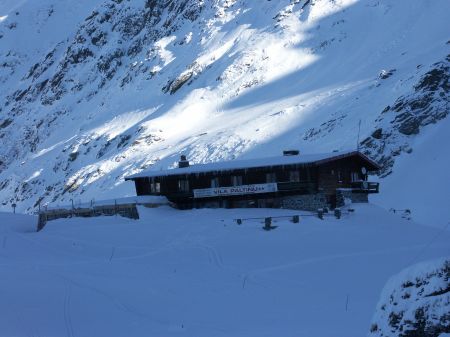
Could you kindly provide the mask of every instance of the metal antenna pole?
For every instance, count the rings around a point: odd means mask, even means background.
[[[360,148],[359,139],[360,141],[360,134],[361,122],[361,118],[359,121],[358,128],[357,142],[357,146],[356,148],[358,152]]]

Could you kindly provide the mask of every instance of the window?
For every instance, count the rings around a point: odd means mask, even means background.
[[[149,181],[145,178],[139,178],[135,180],[135,184],[136,190],[137,195],[148,195],[150,192],[150,185]]]
[[[232,176],[232,186],[239,186],[243,184],[242,181],[242,176]]]
[[[359,181],[360,180],[359,175],[357,172],[351,172],[351,182]]]
[[[156,182],[155,179],[156,178],[151,178],[149,182],[150,184],[150,189],[151,193],[160,193],[160,182]]]
[[[300,180],[300,172],[297,170],[293,170],[295,171],[290,171],[289,174],[289,181],[294,182],[299,182]]]
[[[160,193],[160,182],[152,182],[151,185],[151,192],[154,193]]]
[[[217,177],[215,177],[211,179],[211,188],[215,188],[219,187],[219,178]]]
[[[276,181],[276,173],[272,172],[270,173],[266,173],[266,183],[275,183]]]
[[[189,181],[187,180],[179,180],[178,183],[178,187],[180,192],[189,192]]]

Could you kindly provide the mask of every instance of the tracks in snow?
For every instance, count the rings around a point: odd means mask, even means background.
[[[199,247],[206,252],[208,257],[209,263],[219,269],[223,269],[223,260],[221,254],[214,248],[210,246],[202,244],[198,244],[198,248]]]
[[[66,283],[66,288],[64,302],[64,311],[63,309],[64,317],[64,322],[68,337],[75,337],[74,331],[73,328],[72,319],[70,310],[71,294],[71,287],[69,283]]]

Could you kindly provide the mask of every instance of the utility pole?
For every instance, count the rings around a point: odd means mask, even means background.
[[[357,146],[356,148],[358,152],[360,148],[359,139],[360,141],[360,134],[361,122],[361,118],[359,121],[358,128],[357,142]]]

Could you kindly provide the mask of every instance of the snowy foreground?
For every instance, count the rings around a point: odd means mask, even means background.
[[[255,221],[245,221],[239,227],[232,219],[239,217],[298,214],[294,211],[261,209],[179,211],[168,208],[140,209],[141,221],[110,217],[51,221],[40,233],[34,232],[36,217],[0,213],[0,293],[0,336],[87,336],[208,336],[252,336],[359,337],[367,335],[382,289],[391,275],[416,262],[450,255],[450,232],[417,224],[372,205],[358,205],[355,212],[338,220],[329,216],[322,221],[314,217],[303,217],[298,225],[286,220],[277,221],[277,229],[267,232],[262,229],[262,224]]]

